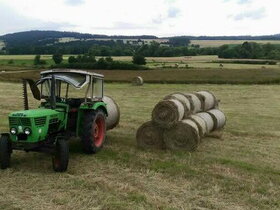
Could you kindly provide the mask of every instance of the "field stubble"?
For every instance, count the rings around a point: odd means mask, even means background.
[[[147,84],[141,87],[133,87],[128,84],[111,83],[105,85],[105,94],[113,97],[119,103],[122,113],[120,126],[115,130],[108,132],[107,142],[103,149],[100,153],[91,156],[83,154],[78,141],[74,140],[70,145],[71,153],[69,169],[66,173],[60,174],[52,172],[50,156],[42,154],[32,153],[14,152],[12,156],[12,168],[5,171],[0,171],[0,209],[152,209],[280,209],[279,199],[280,173],[279,161],[280,157],[279,128],[280,97],[277,93],[280,87],[267,85],[181,85]],[[135,134],[138,127],[144,122],[150,119],[150,114],[154,105],[164,96],[175,91],[196,91],[205,90],[213,91],[221,101],[221,109],[225,112],[228,122],[222,139],[205,138],[196,153],[142,150],[136,148]],[[22,109],[21,85],[16,83],[6,83],[0,82],[0,118],[0,131],[6,131],[8,122],[7,115],[10,111]],[[37,102],[32,101],[30,106],[35,107]]]

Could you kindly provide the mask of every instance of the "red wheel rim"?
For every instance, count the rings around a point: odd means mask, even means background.
[[[60,160],[59,159],[55,157],[54,160],[54,164],[57,169],[60,165]]]
[[[94,125],[93,126],[93,137],[94,141],[93,142],[96,147],[98,147],[102,145],[105,133],[105,121],[103,117],[98,117],[95,121]]]

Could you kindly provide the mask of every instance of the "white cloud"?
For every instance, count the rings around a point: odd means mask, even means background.
[[[45,30],[62,30],[65,26],[72,27],[72,25],[66,22],[54,22],[41,20],[28,17],[25,16],[17,13],[10,7],[6,5],[2,4],[0,8],[0,34],[10,33],[15,32],[27,30],[34,30],[38,29]]]
[[[256,10],[254,10],[246,11],[238,14],[232,17],[236,20],[240,20],[249,19],[258,20],[264,18],[266,16],[265,12],[265,8],[260,8]]]
[[[118,34],[130,35],[145,34],[153,34],[158,36],[181,35],[245,35],[250,34],[255,35],[280,33],[279,29],[275,26],[280,17],[278,10],[280,4],[279,0],[270,0],[266,1],[260,0],[173,0],[120,0],[116,1],[112,0],[50,0],[46,1],[30,0],[21,1],[17,0],[0,0],[0,8],[6,7],[13,8],[10,16],[4,18],[7,23],[12,21],[13,16],[20,17],[12,24],[4,24],[7,26],[0,28],[1,34],[13,31],[27,30],[32,29],[41,29],[49,25],[48,29],[54,29],[75,31],[98,34],[107,34],[111,35]],[[0,10],[0,19],[4,17]],[[20,23],[20,19],[25,20]],[[11,25],[8,29],[7,25]]]
[[[168,11],[168,17],[170,18],[174,18],[178,17],[178,16],[180,13],[180,9],[174,7],[170,7]]]
[[[234,1],[238,3],[239,4],[247,4],[252,2],[254,0],[233,0]],[[225,0],[223,1],[226,2],[233,1],[231,0]]]
[[[84,0],[65,0],[66,4],[73,5],[73,6],[83,4],[84,2]]]

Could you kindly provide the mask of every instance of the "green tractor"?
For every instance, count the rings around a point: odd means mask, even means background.
[[[106,105],[103,101],[103,85],[104,75],[77,70],[51,70],[42,72],[40,80],[36,82],[27,79],[23,80],[24,110],[15,112],[9,114],[9,121],[10,133],[2,133],[0,141],[0,165],[3,170],[10,166],[10,159],[13,150],[22,150],[28,152],[32,151],[49,153],[52,157],[52,163],[54,171],[59,172],[67,171],[69,156],[68,140],[73,136],[80,137],[83,151],[90,154],[98,152],[102,147],[105,139],[106,131],[106,125],[105,121],[108,114],[107,112]],[[27,94],[27,84],[29,84],[31,90],[34,98],[41,101],[39,108],[35,109],[29,109]]]

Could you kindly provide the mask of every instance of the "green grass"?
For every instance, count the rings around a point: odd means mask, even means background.
[[[12,168],[0,172],[0,209],[133,209],[280,209],[280,175],[280,159],[279,124],[280,103],[279,86],[275,85],[221,85],[147,84],[141,87],[135,87],[128,84],[110,83],[105,85],[105,93],[113,97],[119,103],[121,110],[121,121],[119,127],[108,132],[106,144],[101,152],[93,156],[83,154],[78,140],[73,140],[71,144],[71,153],[68,172],[61,174],[52,172],[50,156],[44,154],[36,153],[13,152],[12,157]],[[155,104],[167,94],[179,91],[189,91],[206,90],[213,91],[221,101],[220,107],[225,113],[227,117],[227,123],[222,139],[205,138],[195,153],[145,150],[137,149],[135,135],[137,128],[143,123],[151,118],[151,112]],[[21,85],[16,83],[6,83],[0,82],[0,132],[8,131],[7,114],[12,111],[22,109]],[[30,103],[32,107],[36,107],[37,103],[33,99]]]

